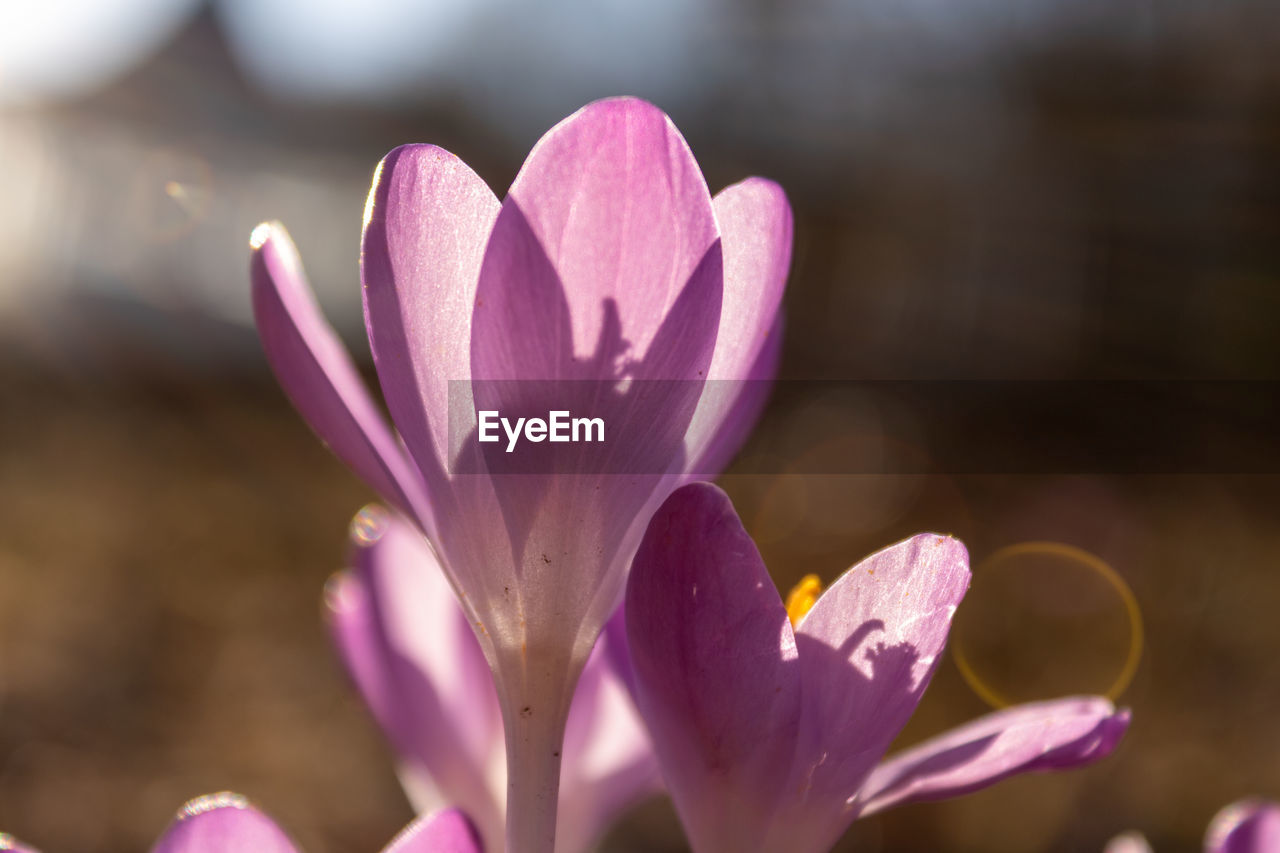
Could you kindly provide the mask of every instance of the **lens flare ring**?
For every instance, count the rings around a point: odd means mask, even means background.
[[[1124,608],[1129,626],[1129,646],[1124,662],[1112,683],[1102,694],[1114,702],[1128,688],[1136,672],[1142,656],[1144,641],[1144,630],[1140,609],[1136,598],[1128,584],[1110,565],[1094,554],[1064,543],[1048,541],[1031,541],[1005,547],[992,554],[982,565],[981,570],[988,570],[997,564],[1028,555],[1060,557],[1086,567],[1100,578],[1116,593]],[[979,698],[995,709],[1008,707],[1016,703],[983,681],[962,648],[958,635],[951,645],[952,656],[963,679]]]

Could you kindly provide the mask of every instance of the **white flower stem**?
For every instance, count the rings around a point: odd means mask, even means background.
[[[537,662],[531,669],[527,664],[507,682],[508,689],[503,704],[508,770],[506,853],[554,853],[557,806],[563,744],[569,704],[577,672],[560,655],[544,656],[526,653],[523,660]]]

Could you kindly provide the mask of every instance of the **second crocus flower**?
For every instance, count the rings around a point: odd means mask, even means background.
[[[626,618],[636,696],[677,811],[696,853],[820,853],[830,848],[856,818],[909,802],[948,797],[973,791],[1020,772],[1074,768],[1110,754],[1128,725],[1128,714],[1101,697],[1078,697],[1014,707],[996,712],[886,759],[889,746],[913,712],[939,663],[953,615],[969,584],[968,555],[958,540],[934,534],[919,535],[872,555],[846,572],[792,623],[755,546],[723,491],[697,482],[675,491],[652,519],[634,561],[627,591]]]

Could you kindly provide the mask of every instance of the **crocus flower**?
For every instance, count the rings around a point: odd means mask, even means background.
[[[805,853],[829,849],[855,818],[908,802],[948,797],[976,790],[1019,772],[1073,768],[1109,754],[1127,726],[1128,716],[1100,697],[1071,698],[1019,706],[993,713],[882,761],[886,751],[917,705],[939,661],[953,615],[969,583],[966,551],[958,540],[934,534],[919,535],[870,556],[844,574],[803,613],[804,606],[793,606],[794,628],[756,548],[723,491],[698,482],[675,491],[653,517],[634,560],[627,589],[626,618],[638,705],[649,728],[665,781],[695,852],[747,851]]]
[[[254,311],[264,350],[283,387],[317,434],[375,490],[424,530],[474,627],[495,678],[508,752],[508,848],[516,852],[552,850],[561,743],[573,687],[602,626],[619,600],[629,559],[651,510],[690,472],[709,473],[744,438],[759,395],[726,393],[720,380],[768,378],[777,362],[778,308],[790,254],[791,213],[778,186],[751,178],[712,197],[684,140],[664,113],[641,100],[615,99],[593,103],[558,124],[534,147],[502,203],[460,159],[432,145],[408,145],[392,151],[378,166],[365,210],[361,268],[366,324],[382,391],[403,445],[387,425],[309,292],[296,253],[280,225],[261,224],[251,237]],[[531,383],[552,382],[569,396],[584,380],[612,391],[594,396],[615,436],[612,473],[486,473],[493,458],[475,445],[476,410],[518,410],[530,404]]]
[[[298,853],[298,849],[276,823],[238,794],[225,792],[198,797],[186,803],[152,848],[152,853]],[[463,813],[455,809],[447,809],[420,817],[404,829],[383,849],[383,853],[484,853],[473,825]],[[0,832],[0,850],[13,850],[19,853],[39,853],[35,850]]]
[[[1212,819],[1206,832],[1203,849],[1207,853],[1273,853],[1280,850],[1280,804],[1257,799],[1245,799],[1226,806]],[[1152,853],[1152,848],[1140,833],[1130,832],[1112,839],[1105,848],[1105,853]]]
[[[373,505],[362,510],[352,522],[352,570],[335,575],[327,588],[326,603],[331,632],[348,671],[381,728],[397,752],[401,778],[415,809],[425,813],[452,803],[476,820],[489,850],[501,850],[506,771],[502,720],[491,674],[467,618],[458,604],[431,549],[409,524]],[[556,849],[562,853],[583,853],[621,811],[660,788],[657,764],[625,684],[614,672],[602,638],[583,671],[569,713],[565,742]]]

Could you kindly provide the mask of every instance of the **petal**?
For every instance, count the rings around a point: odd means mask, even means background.
[[[470,327],[481,263],[500,204],[488,186],[457,157],[433,145],[404,145],[390,152],[377,167],[366,209],[361,265],[366,323],[380,382],[394,421],[427,480],[435,501],[444,499],[442,478],[456,450],[449,443],[450,392],[466,395],[470,376]],[[469,395],[455,400],[455,405],[469,410]]]
[[[675,490],[652,519],[633,562],[626,598],[627,626],[638,704],[650,731],[663,776],[695,851],[757,850],[786,786],[786,772],[793,754],[800,709],[796,648],[786,613],[759,554],[724,493],[712,485],[697,482]]]
[[[794,220],[784,192],[776,183],[760,178],[751,178],[722,190],[712,202],[722,238],[725,268],[723,301],[714,356],[708,374],[709,381],[689,430],[689,458],[695,461],[689,472],[708,477],[716,476],[744,441],[759,414],[777,366],[781,337],[779,310],[791,257]]]
[[[1153,853],[1151,846],[1143,835],[1137,832],[1127,832],[1116,836],[1109,840],[1103,853]]]
[[[372,593],[363,577],[351,571],[341,571],[330,578],[324,590],[325,612],[331,638],[348,673],[373,716],[386,732],[392,730],[396,715],[397,688],[392,681],[386,644],[372,599]]]
[[[421,480],[385,422],[339,338],[324,319],[307,282],[295,247],[280,223],[262,223],[253,231],[251,267],[252,303],[258,332],[270,365],[284,391],[313,430],[336,455],[390,503],[410,514],[423,516],[428,512],[422,491]]]
[[[417,782],[409,791],[430,797],[414,804],[422,809],[448,802],[465,808],[487,832],[500,831],[500,800],[494,795],[505,787],[505,778],[491,778],[490,771],[501,751],[503,734],[492,676],[473,632],[426,541],[410,525],[392,516],[365,508],[353,523],[353,572],[334,579],[327,599],[331,632],[349,672],[404,766],[405,777]],[[419,778],[424,772],[431,786],[424,791]]]
[[[778,313],[790,264],[793,235],[793,216],[784,191],[777,183],[761,178],[750,178],[720,191],[712,203],[722,239],[725,262],[724,300],[715,355],[709,375],[711,379],[736,379],[745,376],[766,342]]]
[[[586,664],[573,697],[566,728],[556,838],[557,849],[569,853],[592,849],[592,844],[626,809],[661,789],[659,769],[645,728],[628,688],[613,666],[613,660],[606,648],[606,638],[602,635]]]
[[[634,677],[627,637],[626,618],[626,607],[625,602],[617,608],[605,626],[600,642],[609,660],[609,667],[617,677],[621,679],[629,691],[634,695]]]
[[[384,849],[383,853],[483,853],[484,848],[479,835],[472,823],[462,811],[455,809],[448,809],[419,817],[407,827]]]
[[[699,417],[708,403],[708,393],[714,393],[713,389],[726,389],[733,395],[727,410],[714,433],[686,473],[689,478],[714,477],[723,472],[744,444],[760,418],[772,390],[780,359],[783,339],[783,316],[779,314],[744,382],[720,383],[708,384],[695,417]]]
[[[1111,754],[1129,724],[1129,711],[1118,711],[1103,697],[1075,697],[1022,705],[989,714],[893,756],[875,769],[864,786],[860,797],[863,815],[911,802],[947,798],[975,791],[1019,773],[1065,769],[1086,765]]]
[[[479,408],[517,415],[544,415],[550,407],[602,418],[609,427],[605,445],[540,444],[555,456],[554,472],[504,477],[496,484],[505,534],[512,546],[521,619],[512,637],[499,625],[500,646],[517,651],[525,640],[550,645],[573,643],[575,656],[585,656],[619,596],[632,534],[637,540],[655,491],[664,497],[683,465],[683,441],[710,363],[719,321],[724,269],[710,195],[689,149],[667,117],[651,105],[629,98],[590,104],[555,127],[535,146],[502,206],[481,268],[471,339],[473,391]],[[499,444],[488,444],[487,471],[497,474],[509,458]],[[456,535],[493,537],[495,531],[470,528]],[[614,380],[638,380],[623,388]]]
[[[526,326],[522,338],[556,338],[550,355],[594,359],[606,379],[613,375],[611,365],[629,345],[631,361],[645,359],[670,310],[719,237],[708,189],[691,151],[671,121],[657,107],[633,98],[615,98],[590,104],[552,128],[534,147],[510,190],[485,259],[477,304],[476,321],[506,309],[526,308],[533,313],[516,312],[507,319]],[[565,365],[552,362],[529,365],[532,378],[562,378]],[[518,360],[488,374],[502,379],[527,366]],[[664,378],[694,378],[707,364],[697,365]],[[697,329],[713,341],[719,314]],[[513,342],[544,355],[549,351],[529,340]],[[688,349],[698,351],[704,341],[693,341]],[[718,305],[721,282],[715,281],[714,288]],[[487,340],[484,345],[498,348],[500,340]]]
[[[833,584],[798,625],[796,634],[803,690],[801,734],[791,781],[800,796],[785,825],[794,829],[795,850],[821,850],[829,848],[857,814],[853,800],[866,777],[913,712],[940,659],[955,609],[967,589],[969,578],[967,551],[958,540],[934,534],[921,534],[887,548],[858,563]]]
[[[1280,805],[1267,801],[1248,799],[1231,804],[1219,812],[1211,822],[1205,840],[1205,853],[1272,853],[1280,848]]]
[[[269,818],[251,805],[240,795],[225,792],[199,797],[188,802],[178,814],[153,847],[151,853],[241,853],[252,850],[256,853],[297,853],[297,849],[279,827]]]

